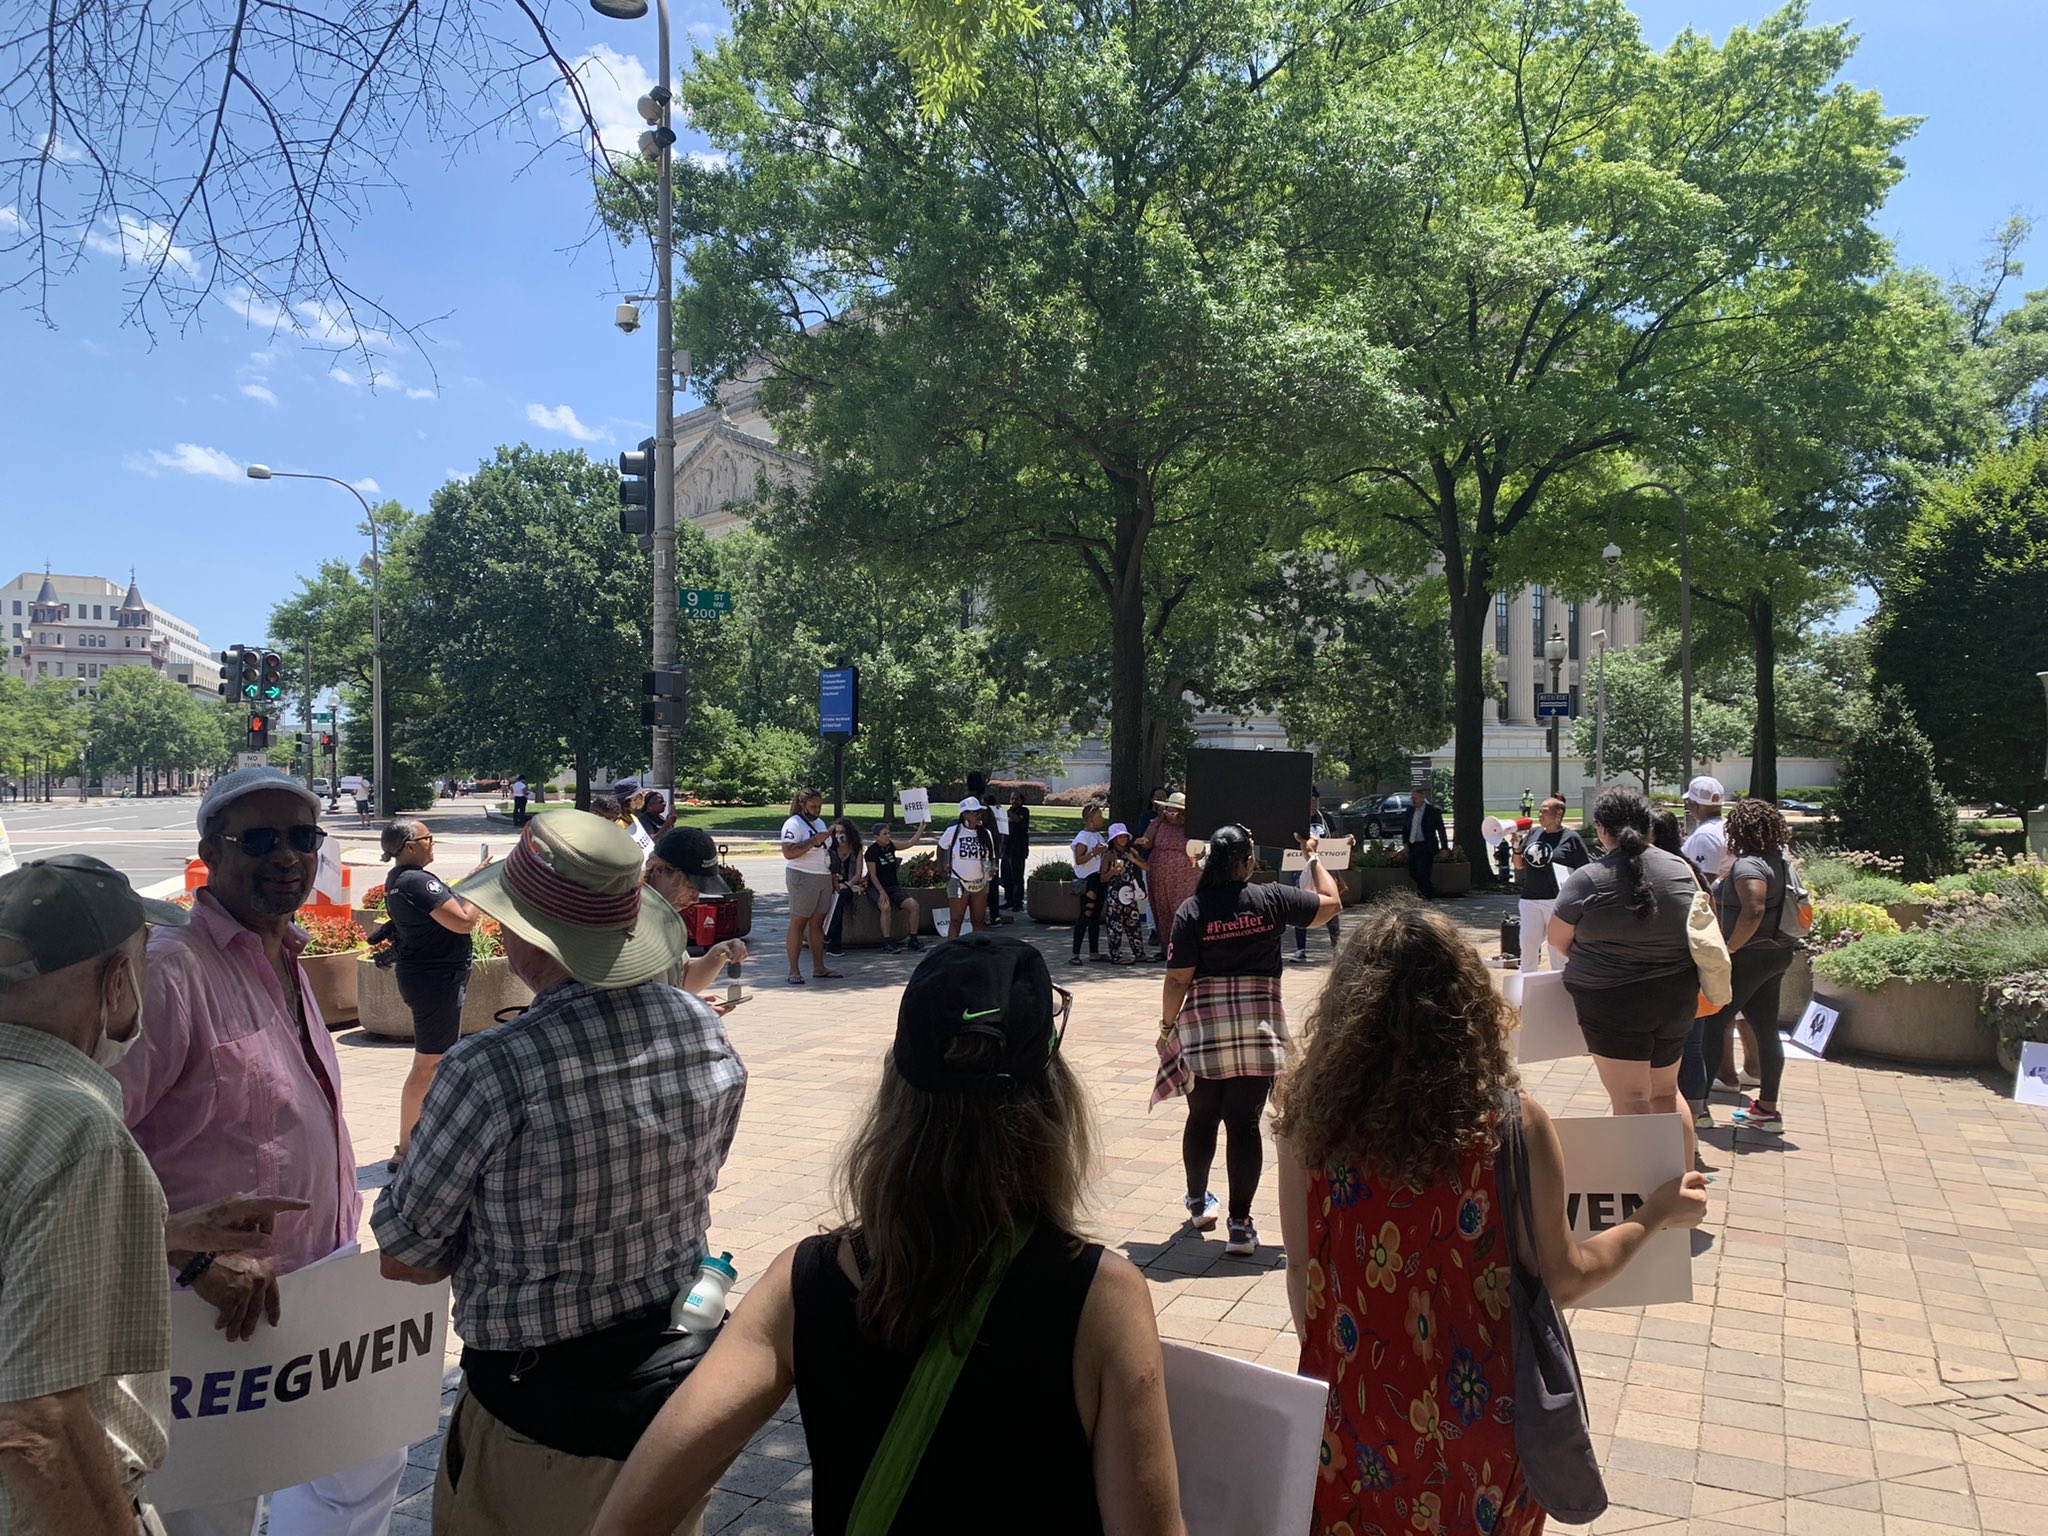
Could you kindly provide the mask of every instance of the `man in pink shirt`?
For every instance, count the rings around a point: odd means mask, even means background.
[[[141,1040],[115,1071],[124,1095],[124,1117],[176,1210],[254,1189],[308,1201],[308,1210],[278,1215],[269,1257],[172,1253],[177,1279],[218,1309],[217,1328],[246,1340],[265,1316],[274,1326],[280,1314],[276,1275],[304,1267],[357,1240],[360,1215],[351,1139],[342,1113],[338,1061],[298,957],[307,939],[290,919],[311,891],[324,832],[317,824],[319,802],[308,788],[274,768],[248,768],[218,779],[200,803],[198,852],[209,872],[186,928],[156,930],[151,937]],[[384,1536],[405,1461],[403,1451],[271,1496],[269,1536]],[[263,1514],[261,1499],[244,1499],[163,1517],[169,1536],[252,1536]]]

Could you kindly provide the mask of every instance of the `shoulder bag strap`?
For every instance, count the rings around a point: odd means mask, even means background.
[[[1006,1256],[995,1266],[971,1302],[958,1328],[939,1328],[923,1351],[856,1494],[847,1523],[847,1536],[887,1536],[966,1361],[966,1350],[953,1347],[953,1339],[964,1336],[971,1343],[978,1335],[991,1301],[1017,1256],[1035,1231],[1035,1223],[1026,1221],[1014,1233]]]
[[[1513,1187],[1503,1193],[1505,1224],[1508,1236],[1511,1263],[1532,1274],[1540,1274],[1540,1264],[1536,1246],[1536,1233],[1530,1189],[1531,1177],[1519,1097],[1510,1096],[1503,1111],[1500,1167]]]

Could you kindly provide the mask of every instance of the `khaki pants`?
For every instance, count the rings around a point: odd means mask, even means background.
[[[606,1458],[577,1456],[553,1450],[510,1429],[471,1395],[465,1383],[459,1394],[444,1441],[436,1479],[432,1520],[432,1536],[580,1536],[587,1532],[625,1463]],[[676,1529],[675,1536],[702,1536],[704,1509],[701,1505]]]

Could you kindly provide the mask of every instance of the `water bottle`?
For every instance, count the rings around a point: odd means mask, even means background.
[[[728,1290],[738,1277],[730,1253],[726,1252],[715,1258],[707,1257],[702,1261],[697,1279],[688,1291],[676,1299],[671,1310],[671,1332],[707,1332],[716,1329],[724,1319]]]
[[[742,979],[742,963],[736,960],[731,962],[725,967],[727,980],[725,1001],[729,1006],[738,1004],[745,997]]]

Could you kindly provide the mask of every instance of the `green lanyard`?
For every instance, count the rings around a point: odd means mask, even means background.
[[[1035,1231],[1035,1222],[1027,1221],[1013,1232],[1008,1252],[992,1270],[963,1315],[961,1328],[939,1328],[923,1351],[858,1490],[847,1523],[847,1536],[887,1536],[966,1361],[965,1348],[956,1349],[951,1340],[964,1336],[970,1347],[978,1335],[988,1308],[1014,1260]]]

